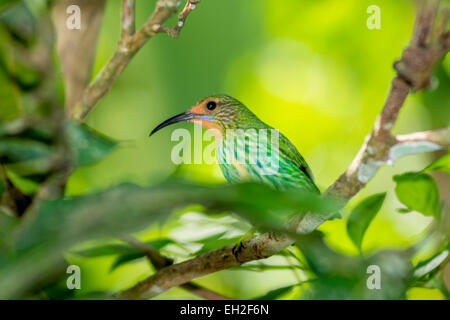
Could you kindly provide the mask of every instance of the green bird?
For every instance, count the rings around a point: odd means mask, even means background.
[[[266,183],[276,189],[282,190],[296,188],[319,194],[319,190],[315,184],[311,171],[307,163],[295,147],[284,135],[263,122],[241,102],[234,98],[223,94],[209,96],[201,100],[188,110],[161,123],[152,131],[150,135],[169,125],[184,121],[193,122],[212,132],[216,141],[216,157],[226,179],[231,183],[237,183],[251,181]]]
[[[242,103],[235,98],[222,94],[207,96],[185,112],[168,119],[160,124],[151,132],[150,136],[166,126],[183,121],[193,122],[210,131],[215,136],[216,157],[224,175],[228,182],[235,183],[250,181],[265,183],[278,190],[284,190],[292,188],[302,189],[308,192],[320,193],[314,182],[311,171],[305,160],[290,141],[282,134],[263,122]],[[244,240],[254,235],[254,227],[244,234],[232,250],[235,255],[244,247]],[[303,214],[297,214],[296,218],[301,218]]]

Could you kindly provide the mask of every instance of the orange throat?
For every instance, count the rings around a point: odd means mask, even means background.
[[[223,127],[219,124],[213,121],[206,120],[202,119],[194,119],[188,121],[191,122],[197,125],[201,126],[207,130],[214,136],[216,140],[220,140],[223,138],[224,132]]]

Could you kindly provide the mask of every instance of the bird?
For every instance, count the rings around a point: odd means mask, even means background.
[[[151,136],[166,126],[185,121],[199,125],[208,130],[214,135],[216,148],[216,157],[225,178],[229,183],[239,183],[251,181],[265,183],[278,190],[284,190],[292,188],[302,189],[314,193],[320,193],[316,185],[310,168],[305,160],[292,143],[281,133],[262,121],[248,108],[240,101],[226,94],[217,94],[205,97],[185,112],[174,116],[161,123],[150,132]],[[271,161],[262,161],[265,155],[272,155],[274,162],[278,162],[276,166],[269,167]],[[252,158],[247,155],[256,149],[257,155]],[[261,139],[261,134],[266,134],[265,138]],[[275,142],[272,136],[278,136]]]
[[[296,148],[282,133],[263,122],[248,108],[240,101],[226,94],[216,94],[205,97],[185,112],[174,116],[157,125],[149,134],[151,136],[163,128],[179,122],[191,122],[201,126],[212,133],[215,139],[215,154],[225,179],[230,183],[257,182],[266,184],[277,190],[299,189],[314,194],[320,194],[319,189],[316,185],[310,168],[305,160]],[[254,227],[241,238],[233,249],[235,256],[244,246],[244,240],[253,236]],[[300,219],[303,213],[297,213],[295,218]]]

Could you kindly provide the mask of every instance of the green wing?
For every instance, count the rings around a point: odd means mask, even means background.
[[[259,163],[257,165],[245,164],[245,171],[249,174],[251,179],[267,183],[279,189],[299,188],[303,188],[310,191],[320,193],[314,182],[312,172],[304,159],[300,154],[295,147],[282,133],[278,131],[278,139],[277,143],[272,143],[272,130],[276,130],[259,119],[250,111],[244,107],[240,110],[245,113],[239,117],[240,121],[236,128],[247,129],[254,129],[257,131],[261,129],[268,130],[266,143],[260,141],[259,137],[254,137],[240,146],[239,151],[248,151],[249,145],[256,143],[259,145],[258,149],[263,154],[272,153],[269,151],[275,151],[279,156],[280,163],[279,164],[278,172],[272,172],[272,168],[265,167]],[[248,178],[243,175],[233,165],[220,165],[228,181],[241,181]],[[230,153],[230,151],[222,147],[218,153],[219,158],[224,156],[226,152]]]
[[[280,132],[280,154],[289,161],[296,165],[299,169],[305,173],[312,182],[315,182],[313,177],[312,172],[308,165],[304,159],[293,144]]]
[[[316,185],[315,185],[313,176],[311,170],[308,165],[304,159],[292,143],[280,132],[279,147],[279,153],[282,158],[287,162],[291,164],[291,168],[293,168],[293,172],[290,173],[294,176],[305,176],[304,179],[297,180],[297,183],[303,185],[308,184],[313,191],[320,192]]]

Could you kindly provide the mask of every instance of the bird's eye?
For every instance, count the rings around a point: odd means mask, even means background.
[[[206,106],[208,110],[212,111],[213,110],[215,109],[217,105],[216,106],[216,102],[212,101],[209,101]]]

